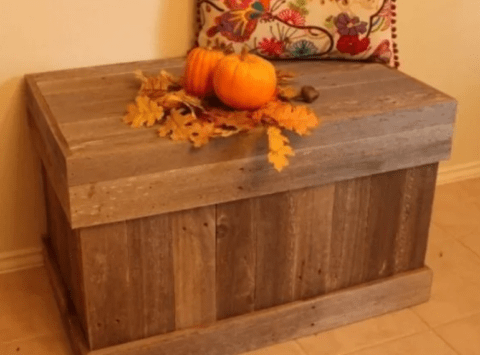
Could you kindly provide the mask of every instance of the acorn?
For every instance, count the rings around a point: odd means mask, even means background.
[[[319,93],[314,87],[310,86],[303,86],[301,89],[300,95],[304,102],[311,103],[314,101],[319,97]]]

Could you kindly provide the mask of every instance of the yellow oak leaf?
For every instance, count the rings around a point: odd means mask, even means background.
[[[310,129],[314,128],[319,125],[319,119],[311,109],[306,106],[302,105],[295,106],[291,104],[278,101],[271,101],[257,111],[253,114],[256,120],[260,118],[268,123],[275,122],[282,127],[295,132],[300,135],[305,135],[310,133]]]
[[[143,96],[147,96],[151,98],[156,98],[162,95],[170,89],[168,88],[180,86],[180,79],[165,71],[161,70],[158,76],[150,77],[146,77],[140,70],[135,72],[136,77],[143,82],[139,91],[139,95]]]
[[[166,119],[162,126],[159,130],[159,135],[162,137],[168,137],[173,140],[178,141],[184,140],[188,140],[190,135],[190,130],[189,126],[194,122],[195,118],[191,113],[183,115],[177,109],[172,109]]]
[[[213,123],[196,120],[192,125],[190,129],[189,139],[193,143],[194,147],[198,148],[208,143],[210,139],[214,134],[214,130],[215,128]]]
[[[140,127],[144,125],[148,126],[152,126],[156,122],[162,119],[164,114],[164,109],[155,102],[146,96],[138,96],[136,99],[136,103],[128,105],[127,109],[127,113],[124,117],[124,122],[136,128]]]
[[[294,156],[294,153],[291,147],[290,148],[288,137],[284,136],[279,128],[272,126],[270,126],[267,131],[268,138],[269,142],[269,148],[268,159],[273,165],[278,172],[282,171],[284,167],[288,166],[289,162],[287,156]]]
[[[299,96],[299,90],[292,86],[278,86],[277,89],[277,97],[284,100],[290,100],[298,96]]]
[[[165,109],[178,108],[183,106],[187,106],[193,113],[193,108],[197,108],[203,110],[202,104],[200,98],[187,94],[184,89],[176,91],[166,93],[159,97],[155,100],[157,104],[165,108]]]

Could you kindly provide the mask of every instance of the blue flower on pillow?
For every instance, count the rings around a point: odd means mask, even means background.
[[[313,42],[305,40],[301,40],[294,43],[290,46],[290,52],[293,56],[298,57],[306,56],[315,54],[319,52],[318,48],[315,46]]]

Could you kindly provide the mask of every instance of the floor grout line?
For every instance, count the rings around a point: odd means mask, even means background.
[[[427,329],[427,330],[411,333],[413,334],[403,335],[399,337],[390,339],[386,341],[382,341],[370,346],[361,347],[353,351],[345,353],[339,354],[333,354],[336,355],[349,355],[354,354],[357,352],[369,349],[371,349],[377,346],[404,339],[416,335],[427,333],[431,331],[431,329]]]
[[[458,355],[462,355],[445,339],[433,328],[431,328],[431,329],[437,337],[439,337],[454,353]]]

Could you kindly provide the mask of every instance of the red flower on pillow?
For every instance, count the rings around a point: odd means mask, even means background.
[[[282,10],[278,15],[278,18],[284,21],[289,24],[291,24],[295,26],[301,26],[305,25],[305,18],[298,11],[290,9],[284,9],[286,10]]]
[[[280,56],[282,53],[284,49],[284,44],[283,42],[273,37],[269,39],[265,38],[260,42],[258,44],[259,47],[261,52],[266,55],[271,56]]]
[[[366,37],[360,40],[358,35],[345,35],[341,36],[336,45],[337,49],[342,53],[347,53],[353,56],[363,52],[367,50],[370,44],[370,38]]]
[[[207,30],[207,36],[212,37],[219,33],[223,36],[232,41],[239,42],[244,42],[250,39],[251,36],[255,30],[260,19],[267,14],[270,4],[270,0],[244,0],[240,1],[228,0],[224,4],[230,9],[214,19],[216,24]]]

